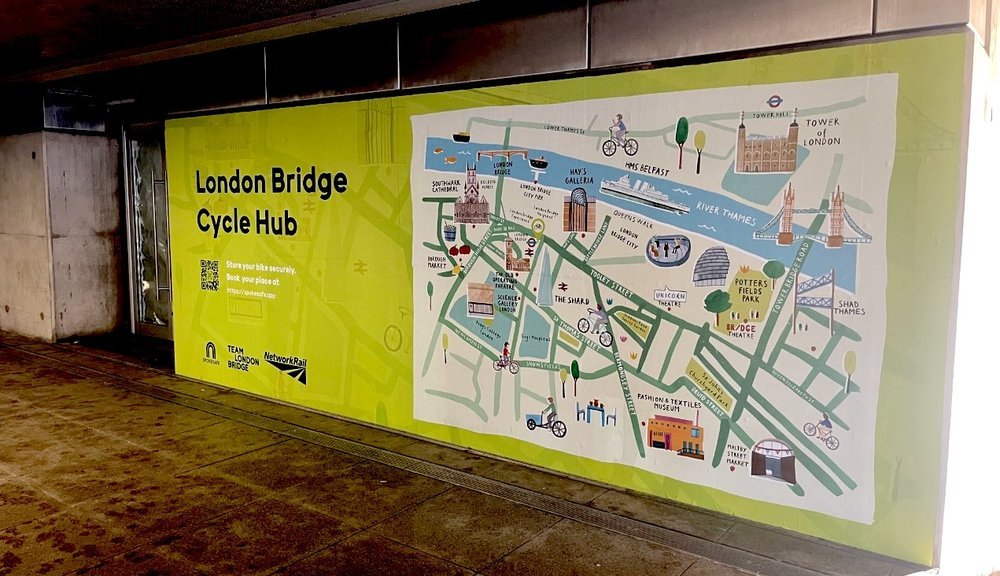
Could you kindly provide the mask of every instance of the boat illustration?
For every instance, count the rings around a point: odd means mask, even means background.
[[[452,137],[455,142],[467,143],[470,141],[471,137],[470,133],[465,131],[461,132],[454,133]]]
[[[547,168],[549,162],[542,156],[535,158],[531,158],[529,161],[531,168],[536,169],[543,170]]]
[[[602,180],[600,191],[650,205],[654,207],[680,214],[687,214],[690,210],[686,204],[671,201],[665,193],[657,191],[650,183],[637,179],[633,185],[630,181],[629,177],[626,173],[617,181]]]

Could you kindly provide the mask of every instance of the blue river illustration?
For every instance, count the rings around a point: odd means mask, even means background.
[[[789,267],[801,242],[797,240],[788,246],[780,246],[773,240],[754,240],[753,232],[764,227],[774,216],[734,200],[724,195],[642,173],[586,161],[535,148],[521,147],[511,144],[507,149],[526,149],[530,158],[544,157],[548,164],[538,176],[538,185],[569,190],[578,187],[584,188],[588,195],[608,205],[642,215],[650,220],[715,239],[721,244],[737,248],[765,260],[777,260]],[[480,176],[493,176],[494,160],[485,158],[476,163],[477,152],[503,149],[503,145],[487,143],[459,143],[443,138],[427,138],[425,169],[458,174],[464,186],[466,166],[476,165]],[[816,241],[802,269],[803,274],[814,277],[836,270],[837,288],[854,292],[856,279],[857,245],[847,244],[840,248],[827,248],[822,242]],[[615,181],[627,174],[633,183],[639,180],[650,183],[659,191],[668,195],[671,201],[686,204],[691,210],[686,214],[679,214],[602,192],[601,180]],[[511,160],[509,177],[528,182],[535,181],[535,176],[527,160],[518,155]],[[797,215],[793,228],[795,235],[804,234],[814,215]],[[592,178],[593,184],[567,184],[565,179],[575,177],[570,171],[585,169],[587,178]],[[692,250],[698,255],[716,243],[705,244],[692,237]],[[645,246],[645,237],[640,245]]]

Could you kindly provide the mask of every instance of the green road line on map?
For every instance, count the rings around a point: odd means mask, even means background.
[[[815,362],[811,362],[811,368],[810,372],[800,384],[800,387],[804,390],[808,390],[817,377],[821,372],[821,366],[828,366],[828,362],[832,354],[837,348],[843,338],[839,333],[835,333],[827,343],[820,355],[816,358]]]
[[[481,366],[481,362],[474,363],[458,354],[452,354],[451,357],[454,361],[466,367],[472,372],[473,376],[472,382],[475,393],[474,399],[470,399],[454,393],[443,391],[430,389],[426,390],[427,394],[451,400],[467,407],[485,422],[487,422],[488,418],[485,411],[481,408],[482,390],[478,378],[479,367]]]
[[[435,326],[425,359],[422,369],[421,374],[422,377],[426,376],[432,358],[436,353],[437,349],[436,344],[440,335],[442,326],[439,322]]]
[[[660,318],[656,318],[652,321],[649,334],[646,340],[646,344],[643,348],[641,356],[637,365],[637,370],[642,371],[643,367],[651,349],[651,344],[655,341],[661,322]],[[666,360],[663,364],[667,364]]]
[[[603,220],[602,225],[584,258],[584,262],[588,262],[601,243],[609,227],[611,220],[611,216],[606,215]]]
[[[616,370],[618,374],[623,396],[630,418],[636,443],[637,450],[640,457],[645,457],[645,446],[643,440],[643,435],[639,423],[634,401],[631,394],[625,369],[625,365],[620,356],[620,351],[611,328],[611,317],[609,316],[605,329],[612,337],[611,344],[611,348],[614,359]],[[600,291],[600,285],[596,278],[592,277],[592,281],[595,299],[598,303],[602,301],[602,297]]]
[[[769,368],[774,366],[781,351],[791,332],[794,321],[793,319],[789,318],[788,322],[777,339],[770,355],[765,363]]]
[[[851,489],[856,488],[856,484],[829,456],[825,449],[817,442],[813,442],[806,437],[799,426],[789,420],[784,414],[780,412],[757,390],[751,390],[751,397],[767,412],[773,414],[774,418],[794,436],[799,440],[798,444],[808,447],[817,457],[821,461],[840,478],[843,483]]]
[[[612,308],[606,309],[609,318],[614,317],[617,312],[623,312],[638,318],[641,317],[639,312],[632,309],[621,306],[616,306]],[[645,344],[647,342],[647,338],[642,337],[629,326],[619,319],[618,323],[622,329],[626,331],[630,337],[634,340]]]
[[[595,380],[598,378],[609,376],[617,372],[617,368],[614,364],[610,364],[610,365],[593,372],[581,372],[581,378],[585,377],[591,380]]]
[[[862,341],[862,337],[855,331],[849,327],[839,322],[834,321],[834,333],[856,342]],[[829,328],[828,319],[826,315],[822,314],[811,308],[801,308],[798,313],[807,315],[809,318],[818,323],[825,328]]]
[[[841,389],[827,405],[827,410],[830,412],[835,411],[843,401],[844,401],[850,396]],[[843,426],[844,429],[849,429],[847,426]],[[854,384],[852,381],[852,386]]]
[[[424,392],[429,395],[434,396],[453,401],[468,408],[484,422],[488,422],[488,416],[482,408],[468,399],[459,395],[449,392],[431,389],[428,389]]]
[[[598,259],[588,260],[588,264],[596,266],[601,265],[628,265],[641,264],[646,262],[646,258],[643,256],[625,256],[621,257],[611,257]]]
[[[781,414],[779,412],[776,417],[783,426],[799,441],[794,443],[791,438],[783,433],[772,421],[763,419],[763,415],[753,404],[748,402],[747,410],[759,420],[769,431],[776,438],[792,446],[801,446],[814,453],[818,460],[827,466],[841,481],[849,489],[853,490],[858,486],[823,450],[827,450],[817,442],[811,440]],[[808,457],[805,450],[796,451],[796,458],[803,463],[810,472],[829,490],[836,496],[841,496],[843,492],[838,484],[814,461]],[[751,398],[769,412],[774,409],[761,394],[755,390],[751,390]]]
[[[683,334],[683,329],[678,328],[673,337],[657,379],[662,381],[671,362],[676,348]]]

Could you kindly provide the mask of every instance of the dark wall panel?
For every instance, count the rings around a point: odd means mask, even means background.
[[[393,20],[338,29],[272,42],[267,45],[267,75],[269,100],[274,103],[393,89],[397,84],[397,25]]]
[[[687,0],[593,0],[591,62],[595,68],[790,44],[871,34],[873,20],[873,0],[705,0],[694,2]]]
[[[401,20],[400,45],[400,64],[403,88],[419,87],[587,69],[587,8],[585,2],[559,0],[548,2],[512,1],[508,2],[486,1],[412,16]]]

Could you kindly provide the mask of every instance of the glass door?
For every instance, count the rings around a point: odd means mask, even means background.
[[[163,124],[127,126],[123,132],[123,147],[125,175],[131,317],[131,325],[133,333],[172,340],[172,313],[171,268],[169,242],[169,226],[165,161],[164,133]]]

